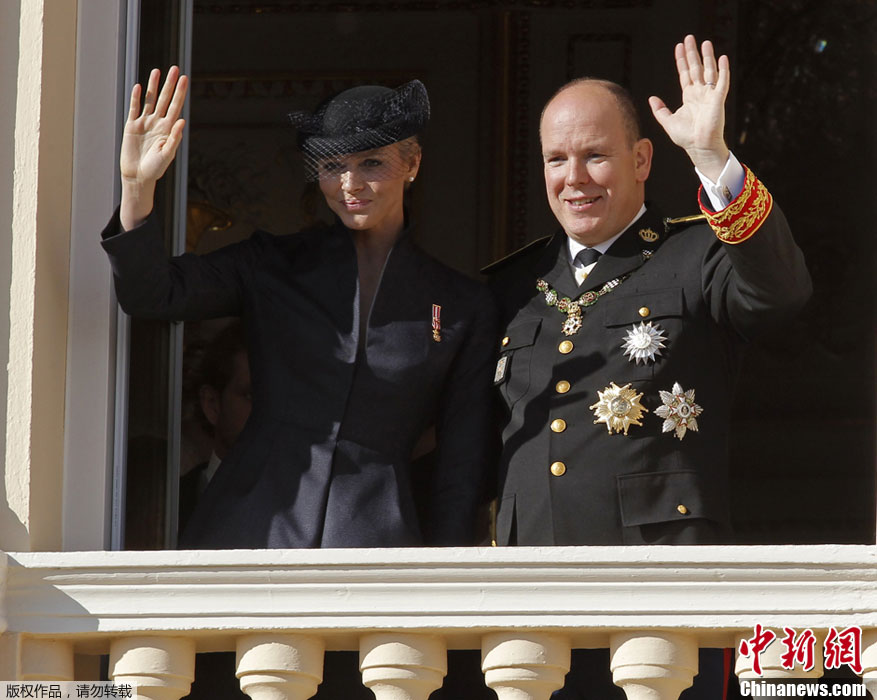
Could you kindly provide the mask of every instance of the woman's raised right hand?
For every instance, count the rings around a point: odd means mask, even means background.
[[[123,134],[120,158],[120,168],[122,184],[122,198],[120,217],[123,229],[128,230],[142,224],[153,208],[155,183],[164,174],[174,158],[182,137],[185,120],[180,118],[188,87],[188,78],[180,75],[179,69],[175,65],[169,69],[164,85],[159,93],[160,70],[154,68],[150,74],[143,103],[141,109],[141,87],[138,83],[132,89],[129,111]]]

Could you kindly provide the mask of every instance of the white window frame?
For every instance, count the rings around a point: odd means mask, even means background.
[[[64,453],[63,522],[62,547],[64,551],[120,549],[123,541],[127,415],[128,319],[118,308],[112,284],[112,273],[98,236],[119,200],[118,154],[130,87],[136,80],[137,70],[140,0],[91,0],[77,4],[77,32],[74,141]],[[179,56],[182,69],[187,72],[191,62],[191,23],[194,0],[185,0],[181,5],[182,26]],[[188,139],[184,141],[178,162],[175,222],[185,222]],[[179,411],[181,325],[173,330],[172,410]],[[178,450],[179,416],[174,412],[171,417],[171,449]],[[177,490],[169,489],[170,506],[176,508]]]

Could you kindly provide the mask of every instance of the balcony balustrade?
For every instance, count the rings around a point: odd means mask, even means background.
[[[73,680],[75,656],[108,654],[110,675],[118,683],[138,684],[140,698],[176,700],[190,692],[196,652],[235,651],[241,689],[255,700],[307,699],[321,683],[325,650],[359,650],[363,683],[381,700],[424,700],[443,683],[448,649],[481,649],[485,682],[501,700],[546,700],[563,682],[573,648],[609,648],[613,678],[631,700],[675,700],[696,674],[698,647],[737,648],[756,628],[811,630],[818,639],[814,677],[822,673],[821,643],[830,629],[861,628],[862,675],[872,695],[877,695],[877,548],[870,546],[823,546],[789,547],[607,547],[23,553],[0,554],[0,680]],[[783,667],[779,640],[760,656],[764,677],[802,677],[808,673]],[[737,655],[736,672],[742,678],[757,678],[751,657]]]

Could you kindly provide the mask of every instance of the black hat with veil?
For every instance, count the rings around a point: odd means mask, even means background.
[[[374,85],[362,85],[345,90],[321,103],[313,112],[294,112],[289,115],[290,121],[298,130],[298,146],[304,158],[308,177],[312,179],[335,173],[333,167],[326,168],[326,163],[333,165],[340,156],[374,150],[418,136],[428,122],[430,111],[428,96],[424,85],[418,80],[413,80],[395,89]]]

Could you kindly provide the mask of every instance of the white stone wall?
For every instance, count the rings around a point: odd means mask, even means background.
[[[0,187],[0,310],[0,389],[0,455],[4,473],[0,485],[0,550],[100,549],[106,545],[109,507],[109,454],[112,425],[116,304],[112,298],[111,272],[98,243],[98,234],[115,201],[121,82],[125,33],[124,3],[113,0],[5,0],[0,3]]]
[[[12,264],[12,226],[14,171],[14,145],[18,60],[19,0],[0,3],[0,95],[4,95],[0,102],[0,426],[4,426],[0,431],[0,455],[5,455],[8,376],[6,370],[9,357],[9,298]],[[0,481],[0,532],[16,534],[3,537],[8,542],[0,542],[0,548],[4,545],[15,549],[15,543],[22,542],[22,524],[8,504],[6,479]]]
[[[0,511],[0,549],[56,550],[61,548],[62,475],[72,168],[73,103],[76,23],[76,1],[28,0],[5,10],[18,18],[17,64],[13,93],[15,100],[12,170],[11,217],[6,233],[9,264],[9,319],[0,335],[8,336],[5,438],[5,506]],[[7,69],[3,69],[4,94],[13,85]],[[3,123],[3,133],[8,135],[9,123]]]

